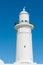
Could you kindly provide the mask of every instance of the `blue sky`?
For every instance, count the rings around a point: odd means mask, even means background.
[[[1,59],[6,63],[13,63],[14,62],[16,57],[15,58],[16,54],[16,32],[17,32],[14,28],[14,23],[18,22],[19,20],[18,21],[19,16],[18,18],[20,12],[23,8],[25,6],[27,11],[29,12],[30,16],[30,23],[31,21],[34,25],[34,28],[32,32],[32,36],[34,37],[32,37],[33,43],[33,53],[34,61],[38,63],[43,63],[43,0],[0,0],[0,59]]]

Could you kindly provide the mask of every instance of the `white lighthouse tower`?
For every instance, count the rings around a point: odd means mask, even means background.
[[[25,8],[22,9],[24,10],[20,12],[19,17],[19,23],[15,25],[15,27],[17,31],[17,40],[16,53],[16,61],[12,64],[5,64],[1,59],[0,61],[0,65],[43,65],[43,64],[40,64],[34,63],[33,58],[32,45],[32,32],[31,32],[34,27],[33,25],[29,23],[29,13],[25,11]]]
[[[25,8],[22,9],[24,10],[20,12],[19,17],[19,23],[15,25],[15,27],[17,31],[17,38],[16,42],[17,40],[16,44],[17,42],[16,49],[16,61],[12,64],[5,64],[1,59],[0,61],[0,65],[43,65],[43,64],[40,64],[34,63],[33,58],[33,54],[32,50],[33,52],[32,47],[32,32],[31,32],[34,27],[33,25],[29,23],[29,14],[25,9]]]
[[[17,41],[16,54],[16,62],[27,63],[33,63],[33,59],[32,46],[32,34],[31,30],[32,30],[34,26],[33,25],[29,23],[29,13],[25,11],[25,8],[22,9],[24,10],[20,12],[19,17],[19,24],[16,24],[15,27],[17,30]]]

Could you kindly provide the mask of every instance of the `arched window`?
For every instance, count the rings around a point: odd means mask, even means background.
[[[23,21],[24,20],[20,21],[23,22]]]
[[[24,45],[24,48],[26,48],[26,45]]]
[[[27,22],[27,20],[24,21]]]

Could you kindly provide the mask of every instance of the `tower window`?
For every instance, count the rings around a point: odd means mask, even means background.
[[[27,22],[27,20],[24,21]]]
[[[23,23],[23,20],[22,21]]]
[[[26,48],[25,44],[24,47],[25,48]]]

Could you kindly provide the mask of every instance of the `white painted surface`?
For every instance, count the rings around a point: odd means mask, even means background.
[[[32,39],[31,28],[25,27],[21,27],[23,28],[19,28],[17,34],[17,50],[16,57],[16,61],[23,60],[29,60],[33,61],[33,57],[32,48]]]
[[[23,19],[24,23],[26,19],[28,23],[29,21],[29,16],[28,11],[27,13],[23,7],[23,11],[20,12],[19,17],[19,22],[21,23]]]

